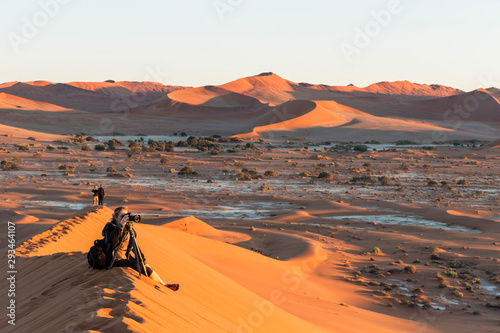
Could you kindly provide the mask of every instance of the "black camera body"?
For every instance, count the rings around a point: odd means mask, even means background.
[[[138,223],[141,221],[141,216],[137,214],[138,215],[133,215],[130,213],[128,213],[129,218],[129,222]]]

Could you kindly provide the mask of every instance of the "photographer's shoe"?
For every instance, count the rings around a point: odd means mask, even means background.
[[[173,290],[173,291],[177,291],[179,288],[179,284],[165,284],[165,286]]]

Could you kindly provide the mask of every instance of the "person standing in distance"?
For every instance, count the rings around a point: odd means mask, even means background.
[[[90,191],[93,192],[93,205],[96,206],[97,206],[99,201],[98,200],[98,193],[99,191],[97,185],[95,185],[93,190]]]
[[[103,201],[105,196],[105,192],[103,186],[103,184],[100,184],[100,186],[98,190],[98,205],[103,206]]]

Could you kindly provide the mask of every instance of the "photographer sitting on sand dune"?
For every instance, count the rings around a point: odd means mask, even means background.
[[[116,257],[112,267],[128,267],[137,270],[137,258],[132,258],[131,254],[132,244],[130,234],[124,229],[128,228],[129,218],[127,207],[118,207],[113,212],[111,221],[107,223],[103,229],[102,234],[105,238],[107,250],[106,252],[114,254],[117,249]],[[146,262],[144,255],[140,251],[140,256],[142,256],[145,266],[146,272],[140,272],[173,290],[178,290],[179,286],[178,284],[165,284],[163,281],[153,269]],[[133,228],[129,228],[127,231],[133,232],[135,238],[137,238],[137,234]],[[117,248],[120,244],[121,241],[121,245],[119,249]],[[107,260],[111,261],[111,257]]]

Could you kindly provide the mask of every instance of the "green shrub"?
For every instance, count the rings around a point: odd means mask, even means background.
[[[368,149],[368,147],[364,145],[357,145],[353,147],[353,150],[359,152],[366,152]]]
[[[458,275],[455,271],[449,270],[444,271],[440,272],[440,274],[448,276],[453,278],[457,278],[458,276]]]
[[[14,162],[10,162],[5,160],[2,160],[0,164],[2,170],[15,170],[19,169],[19,165],[18,164]]]
[[[114,174],[118,173],[117,169],[115,167],[111,166],[112,167],[108,167],[107,170],[108,173]]]
[[[320,173],[317,178],[331,180],[329,179],[333,179],[333,174],[327,171],[324,171]]]
[[[266,170],[268,171],[265,171],[264,176],[269,177],[275,177],[277,175],[275,171],[270,170]]]
[[[365,175],[361,176],[356,176],[351,179],[351,183],[352,182],[356,183],[359,182],[367,184],[372,184],[376,182],[376,179],[369,175]]]
[[[260,189],[261,191],[265,191],[272,190],[271,187],[270,188],[267,184],[262,184],[260,187]]]
[[[189,166],[186,166],[180,170],[178,174],[180,175],[187,176],[193,175],[197,175],[197,171],[196,173],[193,168]]]
[[[407,273],[409,274],[413,274],[417,273],[417,270],[415,266],[411,265],[409,266],[407,266],[404,268]]]
[[[241,172],[237,174],[237,179],[240,180],[251,180],[252,178],[251,174],[250,174],[246,172]]]
[[[386,185],[390,183],[390,178],[387,176],[380,176],[382,177],[378,177],[378,181],[383,185]]]
[[[64,164],[65,165],[60,165],[58,169],[60,170],[69,171],[74,171],[76,167],[72,165],[68,165]]]
[[[85,144],[86,145],[82,145],[81,150],[84,151],[90,151],[91,149],[91,147],[89,145]]]
[[[430,179],[429,178],[427,185],[428,186],[437,186],[438,184],[438,182],[434,180]]]
[[[29,146],[25,144],[15,144],[15,146],[18,150],[23,151],[27,151],[29,150]]]

